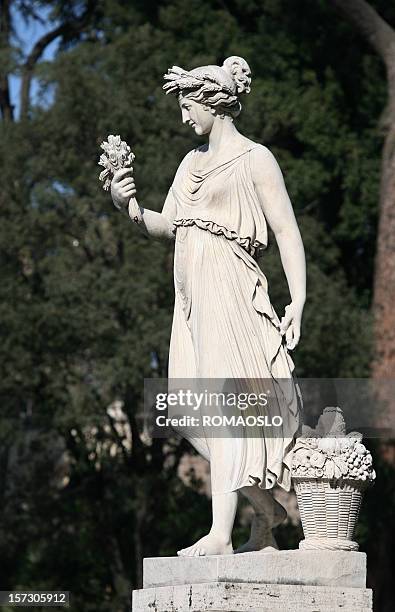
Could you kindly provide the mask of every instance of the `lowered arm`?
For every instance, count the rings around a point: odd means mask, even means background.
[[[282,332],[286,334],[288,348],[294,348],[299,341],[301,319],[306,296],[306,269],[304,249],[300,233],[280,168],[271,152],[266,147],[259,147],[251,151],[251,168],[255,188],[261,203],[263,212],[268,223],[274,233],[279,249],[283,268],[286,276],[292,302],[286,309],[286,313],[281,323]]]

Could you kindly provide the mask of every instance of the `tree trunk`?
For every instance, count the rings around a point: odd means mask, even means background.
[[[373,304],[374,324],[374,353],[372,367],[372,375],[374,379],[393,378],[395,373],[395,309],[393,303],[395,296],[395,31],[366,0],[331,0],[332,4],[350,21],[381,58],[386,67],[388,83],[388,101],[384,121],[385,137],[382,158],[379,204],[379,216],[376,254]],[[383,388],[381,394],[386,400],[386,392]]]
[[[395,368],[395,308],[393,303],[395,295],[395,30],[364,0],[331,0],[338,10],[343,13],[375,50],[383,61],[386,67],[388,83],[388,100],[383,125],[385,132],[381,171],[379,205],[379,216],[376,253],[373,303],[374,325],[374,354],[372,366],[372,375],[376,382],[377,402],[376,425],[384,428],[390,423],[393,412],[394,396],[390,385],[380,380],[394,378]],[[379,524],[377,530],[376,539],[379,543],[376,553],[375,562],[370,570],[369,575],[374,587],[375,606],[384,612],[394,609],[393,587],[390,576],[385,573],[390,564],[393,547],[384,526]],[[374,546],[369,553],[374,553]]]
[[[393,108],[388,117],[390,123],[386,134],[383,152],[380,191],[379,218],[375,267],[374,298],[373,302],[374,322],[374,358],[372,370],[373,377],[378,379],[394,377],[395,369],[395,307],[394,303],[395,295],[395,108]]]
[[[11,0],[0,0],[0,50],[6,58],[6,64],[8,63],[8,58],[7,56],[10,51],[11,18],[10,8],[11,4]],[[9,84],[9,75],[7,65],[3,69],[0,73],[0,107],[1,115],[4,121],[13,121],[13,106],[11,102]]]

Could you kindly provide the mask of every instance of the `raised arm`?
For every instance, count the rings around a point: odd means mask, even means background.
[[[281,321],[281,332],[286,335],[287,347],[291,349],[295,348],[299,340],[302,315],[306,296],[306,269],[304,249],[300,233],[280,168],[271,152],[265,147],[259,147],[251,151],[251,170],[256,191],[261,202],[263,211],[267,221],[274,233],[279,248],[282,264],[287,280],[291,298],[291,304],[286,307],[285,315]]]
[[[125,168],[115,173],[111,186],[111,193],[114,204],[119,210],[128,211],[129,217],[146,235],[159,240],[166,239],[174,239],[173,226],[172,222],[175,215],[175,204],[173,198],[171,188],[168,194],[163,209],[161,213],[140,207],[135,198],[136,190],[131,168]]]

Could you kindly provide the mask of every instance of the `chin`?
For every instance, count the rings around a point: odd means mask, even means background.
[[[201,126],[197,125],[194,128],[196,134],[199,135],[203,135],[204,133],[204,132]]]

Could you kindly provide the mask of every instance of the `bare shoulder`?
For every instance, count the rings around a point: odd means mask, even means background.
[[[282,179],[282,175],[281,170],[277,161],[270,149],[263,145],[259,144],[255,144],[254,148],[250,151],[251,167],[253,179],[259,182],[263,180],[267,181],[269,179],[276,181]]]

